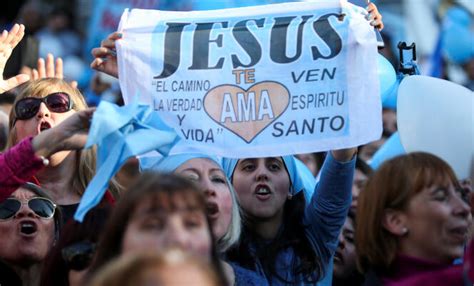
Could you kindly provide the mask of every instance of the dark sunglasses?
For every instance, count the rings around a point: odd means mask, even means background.
[[[90,264],[92,260],[96,249],[96,245],[88,241],[83,241],[81,242],[75,243],[71,245],[64,247],[61,252],[63,260],[65,261],[67,266],[70,270],[74,270],[79,271],[86,269]]]
[[[57,92],[48,95],[42,98],[32,97],[23,98],[16,103],[15,108],[15,112],[16,116],[15,120],[26,120],[34,117],[37,113],[41,104],[44,103],[51,112],[62,113],[66,112],[72,109],[73,105],[73,102],[68,94],[64,92]]]
[[[37,215],[42,218],[49,219],[53,218],[55,212],[56,206],[53,202],[48,199],[39,197],[33,197],[26,202],[29,208]],[[22,206],[23,202],[15,198],[7,198],[4,202],[0,203],[0,220],[7,220],[15,216]]]

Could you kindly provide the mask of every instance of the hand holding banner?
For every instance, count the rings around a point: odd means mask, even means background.
[[[119,29],[123,37],[117,44],[120,83],[126,104],[134,100],[135,94],[140,93],[140,101],[148,103],[168,125],[172,126],[183,140],[174,147],[171,153],[189,152],[188,146],[192,146],[201,152],[228,157],[249,157],[272,156],[353,147],[378,139],[382,131],[381,110],[377,72],[377,46],[374,31],[365,18],[363,9],[343,1],[327,1],[292,3],[210,11],[174,12],[136,9],[124,12]]]

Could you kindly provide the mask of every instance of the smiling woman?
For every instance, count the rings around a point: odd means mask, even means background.
[[[2,236],[0,240],[0,285],[36,285],[39,279],[42,266],[42,262],[51,248],[59,230],[61,222],[61,214],[55,205],[42,189],[35,185],[31,184],[26,184],[16,190],[10,197],[0,204],[0,232]]]
[[[428,153],[417,152],[397,157],[384,163],[369,180],[365,189],[360,196],[357,216],[356,235],[356,245],[359,267],[368,274],[370,280],[382,279],[385,285],[404,285],[416,275],[434,273],[450,267],[455,259],[462,257],[468,237],[468,231],[472,218],[467,199],[468,193],[461,188],[451,167],[441,159]]]

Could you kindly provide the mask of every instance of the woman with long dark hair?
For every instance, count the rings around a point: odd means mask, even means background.
[[[304,179],[313,178],[309,170],[291,156],[262,158],[226,159],[224,165],[227,173],[231,178],[244,214],[244,225],[240,246],[228,252],[228,259],[241,266],[254,271],[266,278],[270,285],[330,285],[332,273],[332,258],[337,246],[339,233],[347,214],[351,200],[351,186],[355,163],[355,148],[336,151],[331,151],[324,162],[319,183],[314,190],[306,184]]]

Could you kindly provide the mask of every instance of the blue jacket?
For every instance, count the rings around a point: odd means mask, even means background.
[[[257,273],[266,278],[270,285],[315,285],[328,286],[332,284],[332,262],[334,254],[338,244],[338,237],[343,225],[350,207],[351,199],[351,191],[355,165],[355,158],[349,162],[341,163],[335,160],[330,151],[321,170],[320,180],[315,189],[310,201],[306,206],[304,214],[303,223],[307,226],[306,231],[306,235],[322,264],[325,275],[323,279],[316,284],[306,284],[302,282],[295,284],[287,284],[275,277],[268,277],[264,272],[263,267],[257,256],[254,256],[255,249],[251,242],[249,251],[255,258],[255,268]],[[288,248],[281,251],[277,256],[275,264],[277,273],[288,281],[303,281],[302,277],[295,277],[292,263],[296,258],[293,248]]]

